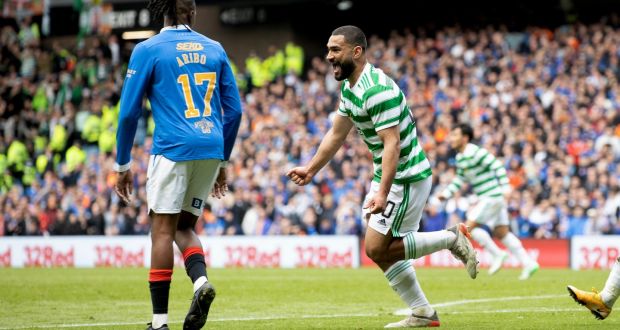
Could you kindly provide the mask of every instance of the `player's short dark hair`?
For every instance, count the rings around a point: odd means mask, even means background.
[[[456,129],[460,129],[462,135],[467,136],[470,143],[473,139],[474,135],[473,130],[471,126],[465,123],[460,123],[454,128]]]
[[[177,25],[179,20],[179,14],[183,15],[184,14],[195,7],[194,0],[148,0],[147,8],[151,13],[154,19],[158,20],[167,17],[172,21],[172,25]]]
[[[332,33],[332,35],[343,35],[347,43],[356,46],[360,46],[364,52],[367,47],[367,40],[365,35],[361,29],[355,26],[351,25],[346,25],[335,29]]]

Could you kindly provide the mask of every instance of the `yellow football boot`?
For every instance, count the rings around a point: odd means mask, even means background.
[[[611,308],[606,305],[603,301],[599,293],[593,287],[592,292],[583,291],[574,287],[568,284],[567,289],[572,298],[578,303],[588,308],[591,312],[597,319],[602,320],[606,318],[611,312]]]

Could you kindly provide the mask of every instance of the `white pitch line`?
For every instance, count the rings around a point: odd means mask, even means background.
[[[517,308],[515,309],[488,310],[482,311],[455,311],[453,312],[447,311],[443,313],[448,314],[484,314],[507,313],[537,313],[542,312],[540,313],[561,312],[575,312],[584,311],[584,308]]]
[[[1,330],[18,329],[40,329],[63,328],[91,327],[116,326],[142,325],[147,325],[146,320],[141,322],[117,322],[95,323],[62,324],[48,325],[34,325],[30,326],[8,327],[4,327],[0,328]],[[171,323],[181,323],[179,322],[168,322]]]
[[[375,313],[353,313],[349,314],[339,314],[317,315],[303,315],[299,316],[289,315],[282,315],[278,316],[274,315],[273,316],[255,317],[241,317],[221,318],[213,319],[208,321],[215,322],[243,321],[264,320],[271,320],[290,319],[294,318],[305,319],[333,318],[346,317],[363,317],[378,316],[381,314]]]
[[[298,316],[292,315],[276,315],[268,316],[246,317],[239,317],[219,318],[209,319],[208,322],[220,322],[243,321],[252,321],[275,320],[294,319],[292,318],[301,319],[337,318],[346,317],[363,317],[378,316],[381,314],[373,313],[353,313],[349,314],[340,314],[318,315],[302,315]],[[30,329],[35,328],[39,329],[58,328],[92,327],[103,326],[118,326],[141,325],[146,325],[147,321],[142,321],[138,322],[118,322],[96,323],[67,324],[49,325],[44,325],[26,326],[5,328],[0,326],[0,330],[19,329]],[[184,321],[169,321],[168,324],[180,324]]]
[[[256,321],[294,319],[311,319],[330,318],[353,317],[375,317],[385,315],[382,313],[351,313],[349,314],[306,315],[278,315],[251,317],[238,317],[210,318],[208,322]],[[113,322],[91,323],[66,324],[44,325],[39,325],[12,327],[0,327],[0,330],[18,329],[40,329],[63,328],[92,327],[117,326],[146,325],[146,321],[141,321],[137,322]],[[495,302],[521,300],[548,299],[551,298],[565,297],[565,295],[541,295],[539,296],[518,296],[495,298],[491,298],[464,300],[455,301],[440,303],[432,305],[434,307],[445,307],[484,302]],[[573,312],[582,310],[583,309],[569,308],[558,309],[546,308],[526,308],[524,309],[508,309],[488,311],[453,311],[455,312],[444,311],[448,314],[460,314],[479,313],[483,314],[502,313],[527,313],[540,312],[544,313],[549,312]],[[181,324],[183,321],[169,321],[168,324]]]
[[[549,299],[554,298],[566,297],[568,295],[540,295],[538,296],[516,296],[496,298],[492,298],[472,299],[455,301],[435,304],[433,304],[430,306],[439,308],[460,305],[475,303],[494,302],[512,301],[519,300]]]
[[[540,295],[538,296],[515,296],[496,298],[491,298],[473,299],[453,301],[434,304],[430,304],[434,308],[438,308],[469,304],[475,303],[496,302],[524,300],[547,299],[564,297],[567,295]],[[405,308],[407,309],[400,309],[394,312],[393,315],[407,316],[411,314],[411,309]]]

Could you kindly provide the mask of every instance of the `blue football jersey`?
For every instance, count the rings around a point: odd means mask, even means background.
[[[138,121],[142,114],[143,97],[147,96],[150,102],[155,125],[151,155],[161,155],[175,162],[208,159],[228,160],[236,138],[242,112],[239,94],[227,55],[220,44],[184,26],[165,28],[157,35],[136,45],[130,59],[121,95],[119,123],[117,134],[117,165],[124,166],[129,163]]]

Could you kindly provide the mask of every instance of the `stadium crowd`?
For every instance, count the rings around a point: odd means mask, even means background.
[[[438,230],[464,219],[465,211],[475,201],[465,190],[443,204],[434,197],[454,175],[454,154],[445,140],[452,124],[466,121],[474,126],[477,141],[504,161],[513,190],[508,202],[514,231],[521,237],[564,238],[579,234],[620,234],[620,38],[618,21],[602,24],[561,26],[554,30],[532,27],[516,32],[497,27],[469,31],[449,26],[431,33],[423,30],[394,32],[385,40],[372,35],[367,51],[373,64],[387,72],[402,87],[417,122],[418,135],[433,166],[434,191],[423,219],[423,230]],[[116,176],[112,170],[119,97],[131,44],[122,45],[114,35],[93,39],[91,45],[70,51],[56,44],[46,48],[40,40],[37,26],[26,20],[16,29],[5,25],[0,33],[0,235],[127,235],[148,234],[149,225],[144,186],[153,127],[146,102],[134,149],[135,196],[131,205],[123,205],[113,191]],[[372,178],[372,163],[361,139],[350,139],[310,186],[297,187],[284,176],[286,169],[309,160],[328,128],[338,102],[339,86],[324,58],[311,58],[302,74],[297,61],[290,68],[280,52],[277,67],[265,82],[256,83],[258,57],[249,58],[244,72],[238,73],[244,109],[243,119],[230,167],[230,193],[222,200],[211,198],[196,228],[200,235],[269,235],[362,234],[364,225],[361,219],[361,201]]]

